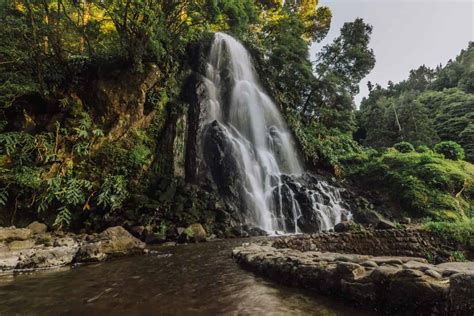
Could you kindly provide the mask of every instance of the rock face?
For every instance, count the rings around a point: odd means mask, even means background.
[[[349,254],[342,255],[337,253],[312,251],[303,251],[286,248],[276,248],[270,243],[246,244],[233,250],[233,256],[238,263],[251,270],[280,282],[306,288],[320,293],[341,296],[359,306],[392,314],[443,315],[450,313],[454,315],[471,315],[474,307],[473,294],[473,274],[466,273],[466,267],[450,267],[450,271],[442,266],[427,264],[426,259],[413,257],[375,257],[367,255]],[[474,269],[474,261],[464,264]]]
[[[78,251],[74,259],[74,262],[100,262],[115,257],[124,256],[142,253],[145,247],[145,244],[133,236],[121,226],[115,226],[107,229],[96,237],[92,242],[81,246]]]
[[[43,225],[39,223],[34,223],[34,225],[29,225],[34,229],[0,228],[3,238],[0,242],[0,271],[14,271],[44,269],[52,268],[69,265],[73,263],[92,262],[99,262],[113,257],[144,253],[144,246],[146,245],[134,237],[123,228],[119,226],[109,228],[100,234],[96,235],[79,235],[59,233],[46,233]],[[32,230],[38,233],[33,234]]]
[[[143,72],[139,73],[128,70],[106,69],[100,69],[96,71],[95,78],[87,82],[87,87],[84,88],[86,94],[82,97],[86,102],[86,104],[92,104],[97,106],[91,106],[91,110],[101,123],[110,128],[107,138],[111,141],[118,139],[127,131],[131,128],[147,126],[152,120],[154,113],[148,113],[145,109],[146,94],[160,79],[161,73],[156,64],[145,64]]]

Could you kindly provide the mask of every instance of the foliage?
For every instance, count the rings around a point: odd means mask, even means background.
[[[339,176],[343,161],[357,153],[361,153],[362,149],[359,144],[353,140],[350,134],[340,132],[338,129],[328,129],[321,125],[314,122],[310,125],[302,124],[298,121],[294,120],[290,120],[290,124],[293,126],[296,136],[299,141],[306,160],[324,167],[328,167]]]
[[[470,218],[459,222],[436,222],[430,221],[424,224],[425,229],[434,233],[438,235],[443,238],[448,239],[454,240],[460,243],[465,244],[474,245],[474,218]]]
[[[462,51],[455,61],[449,61],[445,67],[440,66],[435,69],[431,69],[423,65],[417,69],[411,71],[408,79],[397,84],[389,83],[387,88],[383,88],[378,85],[374,86],[369,82],[369,97],[363,99],[358,115],[359,129],[356,135],[357,140],[365,145],[380,148],[387,148],[400,141],[408,141],[417,146],[422,145],[432,146],[441,140],[457,142],[464,148],[467,160],[472,162],[474,158],[474,127],[471,123],[474,119],[474,92],[472,83],[474,48],[473,43],[470,43],[467,49]]]
[[[124,201],[126,200],[128,196],[127,183],[125,177],[120,175],[118,176],[113,176],[107,175],[105,179],[101,186],[99,195],[98,196],[98,205],[103,205],[110,208],[112,211],[118,209],[122,206]]]
[[[362,19],[358,18],[353,23],[345,23],[341,29],[341,35],[330,44],[325,46],[318,55],[315,67],[316,77],[308,88],[307,97],[301,109],[302,116],[308,120],[316,119],[326,126],[337,128],[343,131],[351,131],[355,129],[353,96],[358,93],[358,83],[371,71],[375,64],[374,53],[368,46],[372,29],[370,25],[364,23]]]
[[[453,160],[460,160],[464,159],[464,151],[462,147],[458,144],[456,142],[450,141],[444,141],[435,145],[434,150],[436,152],[440,154],[444,155],[445,158]]]
[[[394,204],[398,204],[402,212],[410,217],[417,218],[430,217],[437,220],[457,221],[470,216],[474,205],[474,181],[474,166],[468,162],[448,160],[439,155],[432,152],[416,153],[418,152],[401,153],[392,149],[380,155],[359,154],[344,161],[344,174],[361,187],[387,196]]]
[[[401,153],[407,153],[415,151],[415,150],[412,144],[408,142],[402,142],[394,144],[394,148]]]

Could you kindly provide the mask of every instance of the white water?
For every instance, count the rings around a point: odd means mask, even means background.
[[[250,214],[246,219],[249,224],[255,225],[269,232],[281,231],[299,233],[298,218],[303,214],[293,191],[280,179],[282,175],[302,175],[304,171],[296,153],[292,137],[285,124],[277,107],[263,90],[258,82],[249,54],[242,44],[229,35],[217,32],[211,49],[204,82],[208,96],[205,123],[210,123],[216,120],[224,126],[226,135],[231,141],[235,151],[238,155],[237,159],[245,179],[243,189],[245,202]],[[340,222],[343,209],[338,189],[320,181],[317,187],[329,197],[329,205],[323,204],[318,192],[309,190],[313,210],[321,220],[321,229],[328,229]],[[291,214],[292,227],[288,227],[282,219],[284,213],[282,199],[282,186],[290,191],[291,201],[291,210],[286,214]],[[223,79],[220,74],[229,71],[230,82],[230,97],[227,102],[223,100]]]

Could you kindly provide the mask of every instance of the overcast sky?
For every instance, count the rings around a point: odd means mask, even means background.
[[[353,21],[357,16],[374,26],[370,46],[374,51],[377,63],[372,71],[360,84],[360,93],[356,98],[356,104],[359,104],[362,97],[368,95],[367,81],[380,84],[385,87],[389,80],[397,82],[407,78],[409,71],[423,64],[433,68],[440,63],[444,65],[448,60],[454,58],[462,49],[467,47],[469,41],[473,41],[474,23],[474,0],[320,0],[319,5],[330,7],[333,15],[331,27],[328,35],[324,41],[311,47],[311,60],[315,60],[315,55],[323,45],[330,43],[338,35],[344,22]]]

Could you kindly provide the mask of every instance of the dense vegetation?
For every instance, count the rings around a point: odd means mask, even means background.
[[[359,116],[360,128],[355,137],[365,145],[377,148],[385,148],[393,146],[396,142],[407,141],[416,146],[420,145],[433,146],[441,140],[457,142],[463,147],[467,161],[474,162],[474,93],[474,43],[470,43],[468,48],[462,51],[456,59],[448,62],[446,66],[433,69],[423,66],[411,71],[408,79],[396,84],[389,82],[387,89],[377,85],[373,86],[369,82],[370,96],[362,101]]]
[[[344,178],[362,194],[374,193],[383,196],[387,204],[380,207],[381,212],[393,217],[398,215],[460,222],[473,215],[473,165],[463,160],[474,161],[473,44],[453,61],[435,70],[422,67],[411,72],[408,80],[385,88],[375,85],[357,113],[353,98],[358,92],[358,84],[375,66],[375,58],[369,44],[372,27],[360,19],[344,24],[338,37],[317,54],[315,63],[311,63],[308,49],[311,42],[323,40],[330,28],[331,10],[318,6],[317,0],[292,1],[256,0],[233,1],[227,0],[133,0],[121,1],[15,0],[0,3],[0,205],[0,225],[6,225],[38,218],[57,228],[95,230],[119,217],[123,220],[148,227],[158,236],[166,235],[167,227],[202,222],[211,230],[215,224],[209,215],[220,202],[216,195],[185,183],[183,178],[185,119],[188,109],[183,94],[200,43],[208,41],[214,31],[225,31],[241,39],[251,51],[265,87],[275,98],[295,135],[307,163],[314,168]]]

